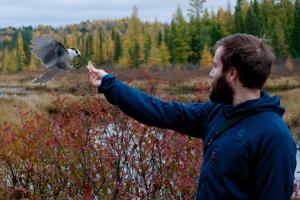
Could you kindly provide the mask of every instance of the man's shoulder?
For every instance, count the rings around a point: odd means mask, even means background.
[[[292,135],[287,125],[284,121],[277,113],[273,112],[260,112],[262,113],[258,113],[256,117],[254,117],[254,121],[250,124],[254,125],[252,127],[254,131],[258,134],[257,137],[269,142],[273,141],[273,142],[277,141],[279,143],[282,141],[284,144],[284,140],[292,140]]]

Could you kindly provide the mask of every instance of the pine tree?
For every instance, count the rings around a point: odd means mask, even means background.
[[[3,71],[3,62],[4,56],[4,52],[0,50],[0,72]]]
[[[252,6],[250,6],[247,11],[246,17],[245,20],[245,32],[253,35],[257,35],[257,31],[258,27],[255,25],[257,25],[256,22],[257,20],[256,15],[254,11]]]
[[[87,35],[86,33],[84,38],[85,42],[85,57],[87,60],[91,60],[93,53],[93,43],[91,34],[87,33]]]
[[[273,29],[272,35],[271,36],[271,40],[272,46],[274,50],[276,55],[280,58],[286,58],[286,57],[288,53],[288,48],[286,44],[285,38],[284,31],[282,28],[282,25],[278,18],[276,20]]]
[[[212,24],[211,29],[211,40],[212,44],[216,44],[214,43],[219,40],[223,37],[223,33],[220,25],[216,22]]]
[[[17,70],[20,70],[24,68],[25,66],[26,57],[25,55],[23,43],[23,38],[21,32],[18,32],[17,42],[16,59],[16,64]]]
[[[189,32],[187,26],[187,24],[184,18],[180,7],[178,7],[177,11],[173,18],[175,26],[175,32],[173,37],[174,49],[173,47],[174,59],[175,63],[180,64],[186,64],[191,53],[190,47],[189,44]]]
[[[139,68],[144,58],[143,53],[142,47],[144,46],[143,41],[141,35],[141,23],[138,17],[138,10],[136,6],[134,6],[132,15],[131,16],[128,27],[127,37],[128,49],[127,49],[129,56],[130,66],[135,68]]]
[[[234,29],[234,18],[232,14],[231,15],[230,6],[227,11],[223,9],[222,8],[218,9],[217,15],[215,20],[213,21],[212,26],[214,26],[216,27],[212,27],[212,33],[214,28],[215,29],[216,28],[218,31],[216,31],[222,34],[222,36],[221,37],[229,35],[233,33]],[[215,40],[216,42],[216,37],[213,37],[212,35],[212,43],[214,44]],[[220,32],[218,29],[220,28],[221,29]]]
[[[122,48],[120,35],[118,31],[115,31],[114,38],[114,54],[113,52],[114,57],[114,61],[117,62],[118,62],[120,58],[122,55]]]
[[[16,65],[16,51],[9,51],[7,48],[4,52],[3,67],[3,72],[8,72],[8,73],[12,72],[16,72],[18,69]]]
[[[137,41],[134,41],[133,44],[128,50],[130,61],[130,66],[134,68],[139,68],[141,63],[140,62],[139,57],[139,53],[141,50],[140,46]]]
[[[201,57],[200,66],[206,68],[210,67],[212,64],[212,59],[213,59],[211,54],[210,52],[207,44],[205,44],[204,48],[201,54]]]
[[[244,32],[244,19],[242,11],[242,5],[244,0],[237,0],[237,3],[235,7],[235,14],[234,12],[235,18],[235,32],[240,33]]]
[[[144,44],[144,63],[147,65],[148,64],[151,57],[151,48],[152,50],[151,36],[148,34],[145,35]]]
[[[204,4],[206,1],[207,0],[190,0],[189,3],[188,16],[189,14],[190,19],[197,20],[195,21],[200,21],[200,17],[203,12],[203,8]]]
[[[22,28],[22,32],[24,48],[25,55],[26,59],[25,62],[25,66],[28,66],[30,62],[31,58],[31,48],[30,48],[32,37],[33,32],[33,28],[30,26],[28,27],[26,27]]]
[[[294,13],[294,19],[292,35],[292,42],[293,54],[295,58],[300,58],[300,0],[296,0],[295,2]]]
[[[189,26],[190,38],[190,44],[189,44],[191,51],[189,58],[192,62],[198,62],[200,58],[199,57],[199,53],[203,47],[202,43],[200,42],[202,38],[201,39],[202,29],[201,22],[201,18],[200,18],[204,11],[203,7],[204,7],[205,0],[190,0],[189,5],[188,14],[190,18]]]
[[[111,65],[113,62],[113,58],[114,44],[112,40],[111,35],[109,32],[107,32],[104,37],[105,37],[104,46],[103,44],[104,54],[104,59],[106,62],[107,63]]]
[[[97,66],[98,64],[99,66],[102,61],[103,61],[103,57],[101,57],[101,54],[103,54],[101,46],[103,44],[101,44],[99,32],[96,30],[95,32],[94,30],[93,39],[93,46],[92,44],[93,52],[92,59],[94,64]]]

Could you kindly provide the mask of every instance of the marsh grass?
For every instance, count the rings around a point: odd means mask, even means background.
[[[57,95],[60,95],[60,98],[65,98],[67,102],[71,102],[78,101],[83,97],[70,94],[60,94],[54,92],[50,93],[44,93],[27,95],[19,96],[17,95],[1,97],[0,100],[0,112],[1,110],[0,119],[0,123],[9,122],[15,124],[20,124],[20,119],[19,110],[27,112],[35,112],[41,114],[48,115],[60,109],[59,106],[53,103],[57,97]]]
[[[286,109],[286,111],[283,117],[284,121],[286,122],[288,126],[291,130],[294,136],[298,139],[300,139],[300,100],[299,102],[300,96],[300,89],[298,88],[296,89],[294,89],[286,91],[276,92],[275,95],[277,95],[280,97],[282,106]]]
[[[2,87],[21,87],[33,92],[28,95],[19,96],[15,95],[5,96],[0,97],[0,123],[7,121],[18,123],[18,114],[15,107],[21,107],[29,111],[47,114],[59,109],[54,107],[52,102],[54,98],[52,94],[67,96],[69,100],[77,101],[81,98],[82,94],[86,94],[97,95],[96,89],[89,83],[84,69],[69,71],[48,84],[41,86],[32,85],[31,82],[34,78],[43,72],[25,72],[14,74],[0,74],[0,91]],[[170,97],[175,96],[183,100],[188,101],[195,98],[195,94],[199,93],[197,89],[197,84],[202,83],[210,86],[211,79],[207,76],[208,71],[194,71],[163,70],[156,72],[149,72],[154,78],[160,82],[156,86],[160,91],[162,97]],[[271,76],[268,80],[264,88],[272,94],[280,96],[282,101],[282,105],[286,108],[286,112],[283,118],[296,135],[300,135],[299,130],[300,124],[299,120],[300,116],[300,76],[297,74],[291,74],[288,76],[281,76],[277,74]],[[144,73],[136,70],[112,70],[108,70],[122,80],[139,89],[146,90],[147,84]],[[206,93],[200,93],[204,100],[209,99]]]
[[[267,81],[264,87],[264,89],[270,91],[270,92],[283,91],[291,90],[296,88],[300,88],[300,76],[296,75],[292,75],[290,76],[271,76]]]

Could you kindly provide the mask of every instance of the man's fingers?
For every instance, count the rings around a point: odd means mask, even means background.
[[[89,68],[90,70],[95,72],[98,73],[99,73],[100,70],[95,68],[93,65],[90,65]]]
[[[91,77],[97,79],[98,77],[94,72],[90,71],[88,73],[89,77]]]

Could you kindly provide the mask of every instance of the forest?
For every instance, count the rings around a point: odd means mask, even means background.
[[[96,66],[118,66],[130,68],[166,67],[189,68],[209,67],[211,63],[214,43],[222,37],[235,33],[249,33],[266,39],[272,46],[279,60],[286,60],[290,63],[300,57],[300,1],[282,0],[255,0],[251,1],[237,0],[234,8],[228,3],[227,9],[221,8],[214,12],[205,8],[205,0],[190,0],[186,16],[184,17],[180,4],[174,13],[170,23],[162,23],[157,19],[153,22],[141,21],[138,15],[138,8],[135,6],[130,17],[117,20],[89,20],[76,24],[67,25],[62,27],[55,27],[40,25],[36,27],[8,27],[0,29],[0,72],[14,72],[22,70],[38,70],[41,66],[40,62],[31,55],[30,45],[32,38],[44,34],[51,35],[68,47],[74,47],[79,49],[84,59],[80,61],[81,65],[86,64],[88,60],[92,60]],[[294,65],[288,64],[290,68]]]

